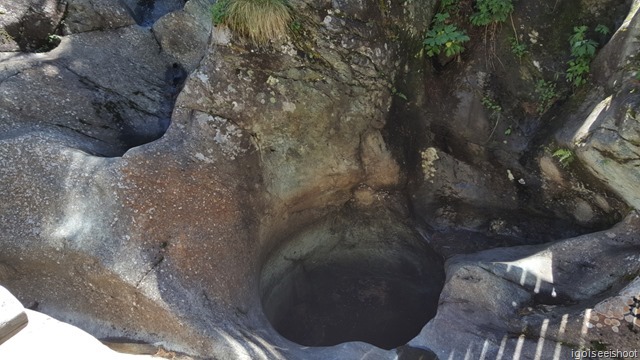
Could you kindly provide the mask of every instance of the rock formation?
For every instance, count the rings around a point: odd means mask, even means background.
[[[294,18],[287,37],[259,46],[210,21],[211,0],[17,1],[0,5],[0,280],[24,305],[79,327],[98,338],[147,343],[201,359],[444,359],[489,358],[554,359],[581,348],[634,349],[639,339],[639,199],[638,78],[639,1],[517,2],[507,24],[489,29],[468,26],[472,40],[459,57],[431,59],[421,52],[423,36],[439,6],[435,1],[289,1]],[[616,30],[593,59],[589,84],[575,89],[552,75],[565,71],[573,26],[603,24]],[[556,81],[555,94],[543,99],[536,90],[540,81]],[[530,47],[524,59],[511,52],[510,36]],[[574,160],[558,162],[558,148]]]

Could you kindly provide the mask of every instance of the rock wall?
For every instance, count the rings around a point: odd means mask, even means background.
[[[62,36],[56,48],[39,48],[40,32],[14,29],[36,6],[25,0],[3,7],[0,64],[0,281],[26,305],[74,324],[101,338],[123,338],[151,343],[202,358],[239,359],[369,359],[456,358],[522,354],[523,358],[565,356],[574,348],[600,342],[624,349],[637,345],[636,319],[637,275],[637,193],[635,105],[637,80],[637,0],[625,22],[593,63],[595,84],[586,95],[560,83],[555,105],[540,115],[534,84],[563,68],[568,57],[566,38],[574,25],[570,20],[579,8],[580,20],[591,21],[602,15],[599,5],[584,1],[565,2],[557,9],[550,3],[517,3],[513,32],[532,47],[529,59],[514,61],[507,40],[512,30],[504,26],[486,46],[478,29],[467,51],[456,61],[444,62],[415,57],[434,11],[435,1],[291,1],[297,25],[288,38],[258,47],[208,21],[209,0],[141,2],[68,1],[64,11],[57,2],[45,3],[45,32]],[[406,345],[388,351],[355,340],[328,347],[306,347],[286,339],[274,329],[263,309],[265,294],[277,288],[273,273],[296,273],[283,288],[312,291],[314,270],[352,260],[364,276],[346,283],[353,291],[327,290],[331,302],[346,294],[365,303],[398,298],[384,283],[407,274],[418,280],[406,283],[410,294],[438,293],[442,274],[441,257],[446,278],[435,317]],[[558,145],[573,148],[579,160],[567,168],[544,148]],[[499,117],[482,107],[486,96],[502,103]],[[280,313],[289,300],[278,294],[267,312]],[[386,247],[395,260],[389,262],[376,246]],[[307,339],[327,339],[326,334],[311,334]]]

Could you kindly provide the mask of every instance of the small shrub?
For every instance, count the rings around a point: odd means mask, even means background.
[[[443,13],[448,13],[453,11],[457,11],[457,7],[459,4],[459,0],[442,0],[440,4],[440,12]]]
[[[286,0],[220,0],[212,9],[212,15],[214,23],[223,24],[227,25],[231,30],[249,38],[253,43],[263,44],[272,39],[276,39],[285,36],[292,20],[291,10]]]
[[[596,26],[595,30],[596,32],[602,34],[600,35],[607,36],[609,33],[610,35],[610,30],[607,26],[600,24]]]
[[[587,26],[580,26],[574,28],[574,34],[570,36],[569,40],[571,47],[571,55],[577,58],[580,57],[592,57],[595,53],[597,47],[597,43],[590,39],[586,38],[585,34],[587,30]]]
[[[470,39],[463,30],[459,29],[456,25],[446,23],[449,17],[449,13],[437,13],[434,18],[434,24],[431,29],[427,31],[425,39],[423,43],[428,56],[432,57],[438,55],[443,51],[449,57],[459,54],[464,51],[463,43],[469,41]]]
[[[538,95],[539,104],[537,110],[539,114],[542,114],[548,110],[551,106],[555,100],[557,96],[556,89],[556,84],[550,81],[540,80],[536,83],[535,91]]]
[[[569,67],[566,73],[566,79],[570,82],[576,87],[578,87],[586,83],[589,75],[590,69],[590,63],[589,59],[582,58],[578,58],[568,62]]]
[[[528,52],[524,43],[520,43],[515,37],[511,37],[510,39],[511,47],[511,51],[516,57],[521,58]]]
[[[476,3],[476,12],[471,15],[470,20],[473,25],[478,26],[486,26],[495,23],[504,22],[514,9],[513,5],[511,0],[478,0]]]
[[[568,62],[569,66],[566,73],[566,79],[576,87],[578,87],[586,83],[590,72],[590,62],[595,54],[598,43],[586,37],[586,33],[588,29],[586,26],[574,27],[574,33],[570,36],[569,40],[571,48],[571,54],[573,59]],[[600,31],[605,31],[601,27]]]
[[[465,33],[454,25],[439,25],[428,31],[424,44],[427,51],[427,55],[431,57],[439,55],[443,49],[446,56],[454,56],[464,51],[463,43],[469,41],[470,39]]]
[[[46,39],[39,48],[35,49],[36,54],[37,53],[41,53],[48,52],[54,49],[61,43],[62,39],[59,35],[51,34],[49,34]]]

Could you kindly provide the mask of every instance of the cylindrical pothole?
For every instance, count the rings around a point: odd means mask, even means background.
[[[304,346],[329,346],[351,341],[363,341],[382,348],[391,349],[403,345],[418,334],[423,326],[435,315],[439,295],[443,285],[444,273],[442,260],[431,250],[417,234],[400,219],[386,211],[373,213],[343,213],[329,218],[296,235],[270,257],[263,269],[261,280],[262,303],[265,314],[273,326],[283,337]]]

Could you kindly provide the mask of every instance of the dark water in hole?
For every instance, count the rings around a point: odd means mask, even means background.
[[[385,349],[392,349],[404,344],[417,335],[421,329],[435,314],[444,276],[441,263],[415,265],[410,262],[363,259],[334,260],[327,259],[309,262],[295,268],[279,287],[280,294],[265,300],[265,309],[275,329],[284,337],[299,344],[307,346],[329,346],[351,341],[363,341]]]

